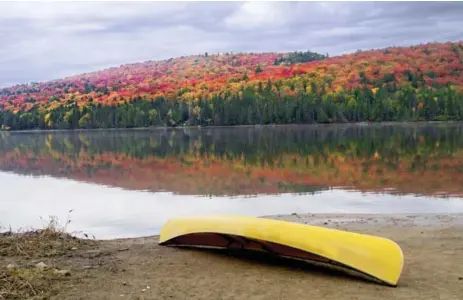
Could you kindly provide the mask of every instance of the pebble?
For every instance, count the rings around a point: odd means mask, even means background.
[[[18,267],[14,264],[9,264],[5,267],[9,270],[14,269]]]
[[[35,267],[42,270],[46,268],[47,266],[45,263],[41,262],[40,262],[36,264]]]
[[[59,275],[70,276],[71,274],[72,273],[68,270],[56,270],[55,268],[54,273]]]

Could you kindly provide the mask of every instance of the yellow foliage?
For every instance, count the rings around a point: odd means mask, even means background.
[[[53,127],[54,123],[53,124],[53,120],[51,120],[51,113],[49,113],[45,115],[45,119],[44,119],[46,126],[51,127]]]
[[[336,93],[340,93],[344,92],[344,88],[343,87],[339,85],[339,86],[336,87],[335,90]]]

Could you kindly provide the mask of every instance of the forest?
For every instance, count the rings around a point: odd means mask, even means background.
[[[308,51],[288,53],[227,53],[194,55],[159,61],[152,61],[122,66],[48,82],[26,84],[0,89],[0,126],[2,130],[57,129],[124,128],[158,126],[204,126],[278,124],[295,124],[390,121],[432,121],[463,120],[463,41],[443,43],[431,43],[406,47],[394,47],[364,51],[333,57]]]

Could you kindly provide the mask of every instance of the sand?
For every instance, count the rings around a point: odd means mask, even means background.
[[[275,299],[414,299],[463,299],[463,214],[437,215],[392,215],[294,214],[267,217],[377,235],[392,239],[402,247],[405,258],[404,271],[397,287],[384,286],[352,276],[292,260],[263,258],[259,256],[241,255],[218,251],[193,250],[158,246],[158,236],[140,238],[96,241],[89,245],[83,245],[61,255],[29,258],[10,256],[0,257],[0,268],[9,264],[24,265],[42,262],[49,266],[71,271],[69,276],[52,283],[56,291],[51,299],[232,299],[240,300]]]

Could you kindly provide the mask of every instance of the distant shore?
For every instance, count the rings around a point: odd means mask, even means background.
[[[34,236],[16,238],[0,235],[0,250],[7,253],[0,253],[0,275],[11,288],[13,280],[28,280],[35,292],[40,291],[54,299],[250,299],[257,295],[263,299],[353,299],[440,299],[457,300],[463,293],[463,214],[296,214],[265,216],[265,217],[328,227],[386,237],[396,241],[404,251],[405,261],[404,271],[397,288],[385,287],[347,275],[329,272],[325,269],[302,263],[290,262],[286,260],[270,260],[257,257],[241,257],[231,253],[181,249],[158,246],[158,236],[109,240],[83,240],[62,237],[53,241],[54,235],[42,235],[39,240],[34,240]],[[26,289],[22,295],[31,296],[34,292]]]
[[[204,126],[159,126],[122,128],[100,128],[78,129],[38,129],[16,130],[0,130],[0,132],[23,133],[50,132],[87,132],[110,131],[140,131],[163,130],[201,129],[214,129],[247,128],[282,128],[301,127],[305,126],[310,127],[329,127],[356,126],[384,126],[407,125],[419,126],[430,125],[463,124],[463,121],[447,120],[449,121],[390,121],[380,122],[376,121],[370,122],[357,122],[319,123],[307,124],[303,123],[299,124],[298,123],[290,124],[266,124],[244,125]]]

